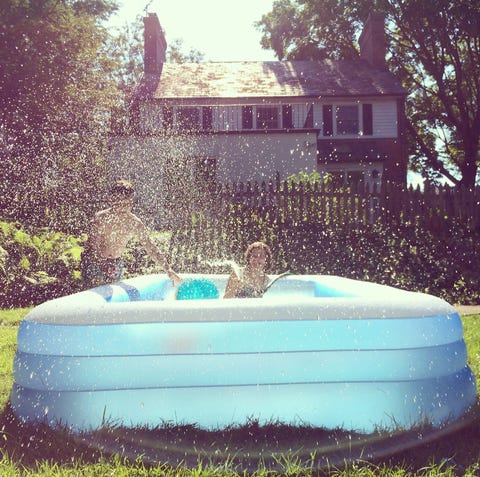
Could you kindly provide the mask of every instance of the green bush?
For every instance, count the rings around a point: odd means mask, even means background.
[[[76,291],[81,287],[81,281],[79,267],[82,248],[81,243],[83,238],[78,238],[58,232],[54,232],[44,229],[25,230],[19,223],[0,222],[0,308],[25,306],[42,302],[46,300]]]
[[[310,222],[306,220],[298,223],[273,220],[243,206],[231,208],[223,218],[216,220],[203,219],[173,234],[171,254],[179,271],[224,272],[229,269],[206,267],[205,263],[231,259],[243,263],[243,254],[248,244],[256,240],[263,240],[271,246],[274,255],[272,273],[278,273],[288,270],[294,273],[324,274],[337,275],[385,284],[409,290],[429,293],[440,297],[452,303],[475,304],[480,303],[480,262],[479,233],[466,228],[459,223],[449,224],[448,233],[436,234],[415,222],[402,225],[378,223],[357,225],[332,222]]]
[[[378,223],[354,226],[330,222],[310,222],[306,220],[299,223],[278,221],[243,205],[232,207],[219,221],[198,216],[187,226],[175,230],[170,240],[170,233],[154,233],[154,238],[164,252],[170,242],[169,261],[177,272],[218,273],[229,273],[229,266],[211,265],[229,259],[243,263],[243,254],[248,244],[257,240],[263,240],[271,245],[274,254],[272,274],[289,270],[293,273],[304,273],[337,275],[391,285],[409,290],[430,293],[453,303],[480,304],[480,249],[478,245],[480,232],[466,228],[460,223],[450,223],[445,229],[448,233],[436,234],[416,223],[399,225]],[[26,230],[17,223],[0,222],[0,308],[27,306],[80,290],[82,286],[80,274],[80,256],[85,236],[77,237],[43,229]],[[126,277],[158,271],[138,242],[133,241],[124,253]]]

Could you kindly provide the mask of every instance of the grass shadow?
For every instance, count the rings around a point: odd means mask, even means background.
[[[14,415],[9,402],[0,414],[0,450],[12,460],[24,467],[34,469],[38,466],[38,462],[46,462],[55,463],[59,465],[70,464],[75,461],[80,462],[97,462],[102,455],[100,450],[76,439],[68,430],[59,428],[55,430],[44,424],[23,424]]]
[[[339,429],[331,430],[289,425],[274,422],[260,425],[254,419],[242,426],[213,431],[203,430],[193,425],[175,425],[167,422],[155,428],[131,428],[109,425],[97,431],[77,435],[60,426],[55,430],[43,424],[38,425],[24,424],[18,421],[8,404],[0,415],[0,448],[9,458],[27,468],[36,469],[39,462],[47,462],[63,465],[98,462],[103,456],[119,455],[132,462],[140,460],[149,466],[168,465],[172,467],[184,466],[194,468],[210,465],[225,467],[227,462],[230,469],[254,471],[264,469],[283,473],[292,462],[304,469],[323,471],[342,468],[354,463],[368,463],[376,465],[398,466],[412,472],[436,464],[444,463],[459,470],[480,465],[480,421],[478,407],[461,419],[444,428],[436,429],[426,426],[407,431],[386,432],[381,430],[368,435],[349,432]]]
[[[285,464],[294,460],[301,463],[302,467],[322,470],[345,467],[354,462],[368,462],[378,464],[400,465],[414,471],[435,463],[447,461],[454,462],[464,469],[479,462],[479,443],[480,433],[478,411],[472,413],[444,428],[439,429],[428,426],[392,432],[382,430],[369,434],[348,432],[341,429],[329,430],[300,426],[293,426],[275,423],[260,426],[254,421],[242,426],[215,431],[206,431],[190,425],[166,426],[153,429],[128,429],[121,427],[106,428],[87,436],[90,442],[96,442],[98,447],[106,451],[120,451],[131,458],[141,458],[153,464],[167,461],[172,465],[184,465],[195,468],[199,461],[218,466],[228,460],[233,467],[255,471],[260,467],[281,472]]]

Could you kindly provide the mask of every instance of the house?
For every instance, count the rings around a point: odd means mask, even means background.
[[[404,104],[406,92],[397,78],[387,70],[385,61],[386,47],[383,15],[371,14],[359,39],[361,58],[349,60],[247,62],[214,62],[175,64],[166,62],[166,41],[156,13],[150,13],[144,20],[144,75],[132,103],[131,120],[135,134],[117,137],[112,145],[112,159],[119,174],[125,175],[142,184],[142,200],[152,213],[159,212],[155,193],[168,177],[166,163],[177,161],[178,170],[214,183],[267,180],[279,173],[282,179],[300,171],[330,173],[336,184],[358,183],[372,186],[387,180],[401,185],[406,183],[407,159],[404,136]]]

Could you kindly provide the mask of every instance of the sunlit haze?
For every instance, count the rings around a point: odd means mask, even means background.
[[[147,12],[157,13],[161,25],[166,35],[167,43],[178,38],[183,39],[183,48],[186,52],[193,48],[203,53],[205,61],[267,61],[276,60],[273,51],[262,49],[260,43],[261,33],[252,25],[272,8],[273,0],[242,0],[241,2],[232,0],[177,0],[173,1],[159,0],[148,1],[126,0],[120,3],[120,8],[117,14],[113,16],[110,23],[115,26],[121,26],[128,22],[132,22],[138,14],[143,15]]]

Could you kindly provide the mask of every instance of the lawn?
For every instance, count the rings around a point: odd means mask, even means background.
[[[0,477],[19,476],[147,476],[230,476],[247,475],[245,470],[235,466],[230,459],[201,462],[189,467],[183,465],[149,464],[141,459],[130,460],[114,454],[103,454],[96,447],[92,447],[61,432],[55,432],[47,428],[34,429],[28,426],[22,426],[15,420],[8,405],[9,394],[13,380],[12,366],[16,347],[16,336],[18,325],[29,309],[0,310],[0,407],[3,411],[0,415]],[[478,475],[480,468],[480,426],[478,419],[447,435],[409,450],[400,448],[397,453],[376,461],[351,463],[346,466],[330,468],[328,474],[338,476],[403,476],[414,475],[431,476]],[[312,475],[316,472],[311,460],[302,459],[290,453],[277,462],[277,470],[273,471],[264,466],[252,471],[248,475],[259,476],[287,475],[296,476]],[[480,314],[462,317],[470,365],[478,380],[480,374]]]

